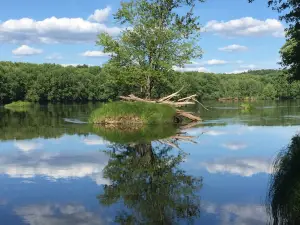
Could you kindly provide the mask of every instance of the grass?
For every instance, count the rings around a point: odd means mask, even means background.
[[[140,128],[136,127],[132,128],[133,127],[116,127],[112,128],[112,127],[108,128],[104,126],[100,125],[93,125],[93,133],[94,133],[102,137],[106,140],[112,142],[121,144],[136,143],[147,143],[155,140],[162,139],[175,135],[176,135],[177,129],[173,124],[164,124],[162,125],[146,125]]]
[[[31,102],[21,101],[17,101],[15,102],[11,102],[13,103],[7,104],[5,105],[4,108],[12,110],[18,111],[22,112],[27,110],[26,109],[32,105],[32,103]]]
[[[162,104],[149,103],[139,102],[112,102],[106,104],[92,112],[90,117],[89,122],[95,124],[151,124],[172,123],[173,119],[176,114],[176,109],[168,105]]]

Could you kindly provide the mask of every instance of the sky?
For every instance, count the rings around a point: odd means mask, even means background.
[[[12,61],[38,63],[53,63],[65,65],[73,65],[84,64],[100,66],[109,60],[108,55],[103,53],[100,46],[96,46],[97,34],[107,32],[112,35],[119,35],[123,28],[113,20],[113,15],[120,6],[120,0],[54,0],[50,1],[40,0],[28,0],[24,1],[16,0],[2,0],[0,11],[0,61]],[[250,69],[268,69],[279,68],[278,62],[280,61],[279,50],[285,41],[284,34],[285,24],[278,20],[278,14],[267,7],[267,0],[257,0],[250,5],[247,0],[206,0],[206,2],[198,4],[194,13],[199,16],[202,27],[202,33],[199,43],[203,51],[203,57],[193,60],[183,68],[174,68],[181,71],[201,71],[219,73],[236,73],[246,71]]]

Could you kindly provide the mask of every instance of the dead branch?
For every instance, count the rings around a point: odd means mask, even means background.
[[[193,101],[193,98],[197,96],[196,94],[183,98],[179,99],[178,102],[179,102],[192,99]]]
[[[185,112],[180,110],[177,110],[177,115],[185,117],[193,121],[201,121],[201,118],[193,115],[190,113]]]
[[[163,102],[169,100],[174,97],[177,96],[178,96],[178,95],[183,88],[183,86],[180,90],[172,94],[162,98],[157,101],[159,102]]]

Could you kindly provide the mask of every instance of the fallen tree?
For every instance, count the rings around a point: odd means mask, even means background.
[[[177,108],[189,105],[193,105],[197,103],[201,104],[206,110],[208,110],[207,108],[202,105],[196,98],[197,96],[196,94],[192,95],[176,100],[173,99],[180,96],[179,95],[179,94],[182,89],[180,89],[180,90],[167,96],[161,98],[156,100],[154,99],[143,99],[131,94],[127,96],[120,96],[120,100],[121,99],[125,101],[136,102],[142,102],[160,104],[166,104]],[[200,117],[194,115],[193,113],[184,111],[185,110],[176,109],[176,115],[174,119],[178,123],[183,121],[183,118],[186,118],[194,122],[197,121],[201,121]]]

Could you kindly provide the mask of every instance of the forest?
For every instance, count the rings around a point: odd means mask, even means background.
[[[65,102],[110,101],[115,100],[121,95],[135,94],[140,96],[144,88],[143,82],[137,82],[140,78],[141,71],[137,68],[128,70],[112,68],[94,66],[90,67],[85,65],[75,67],[71,66],[65,67],[55,64],[40,64],[0,62],[0,103],[3,104],[19,100],[26,100],[36,102]],[[198,72],[179,72],[171,71],[152,88],[150,96],[159,97],[184,87],[182,92],[187,95],[196,93],[199,100],[212,100],[220,98],[233,97],[253,97],[257,99],[300,98],[300,81],[296,81],[288,82],[286,72],[282,70],[256,70],[238,74],[218,74]]]

